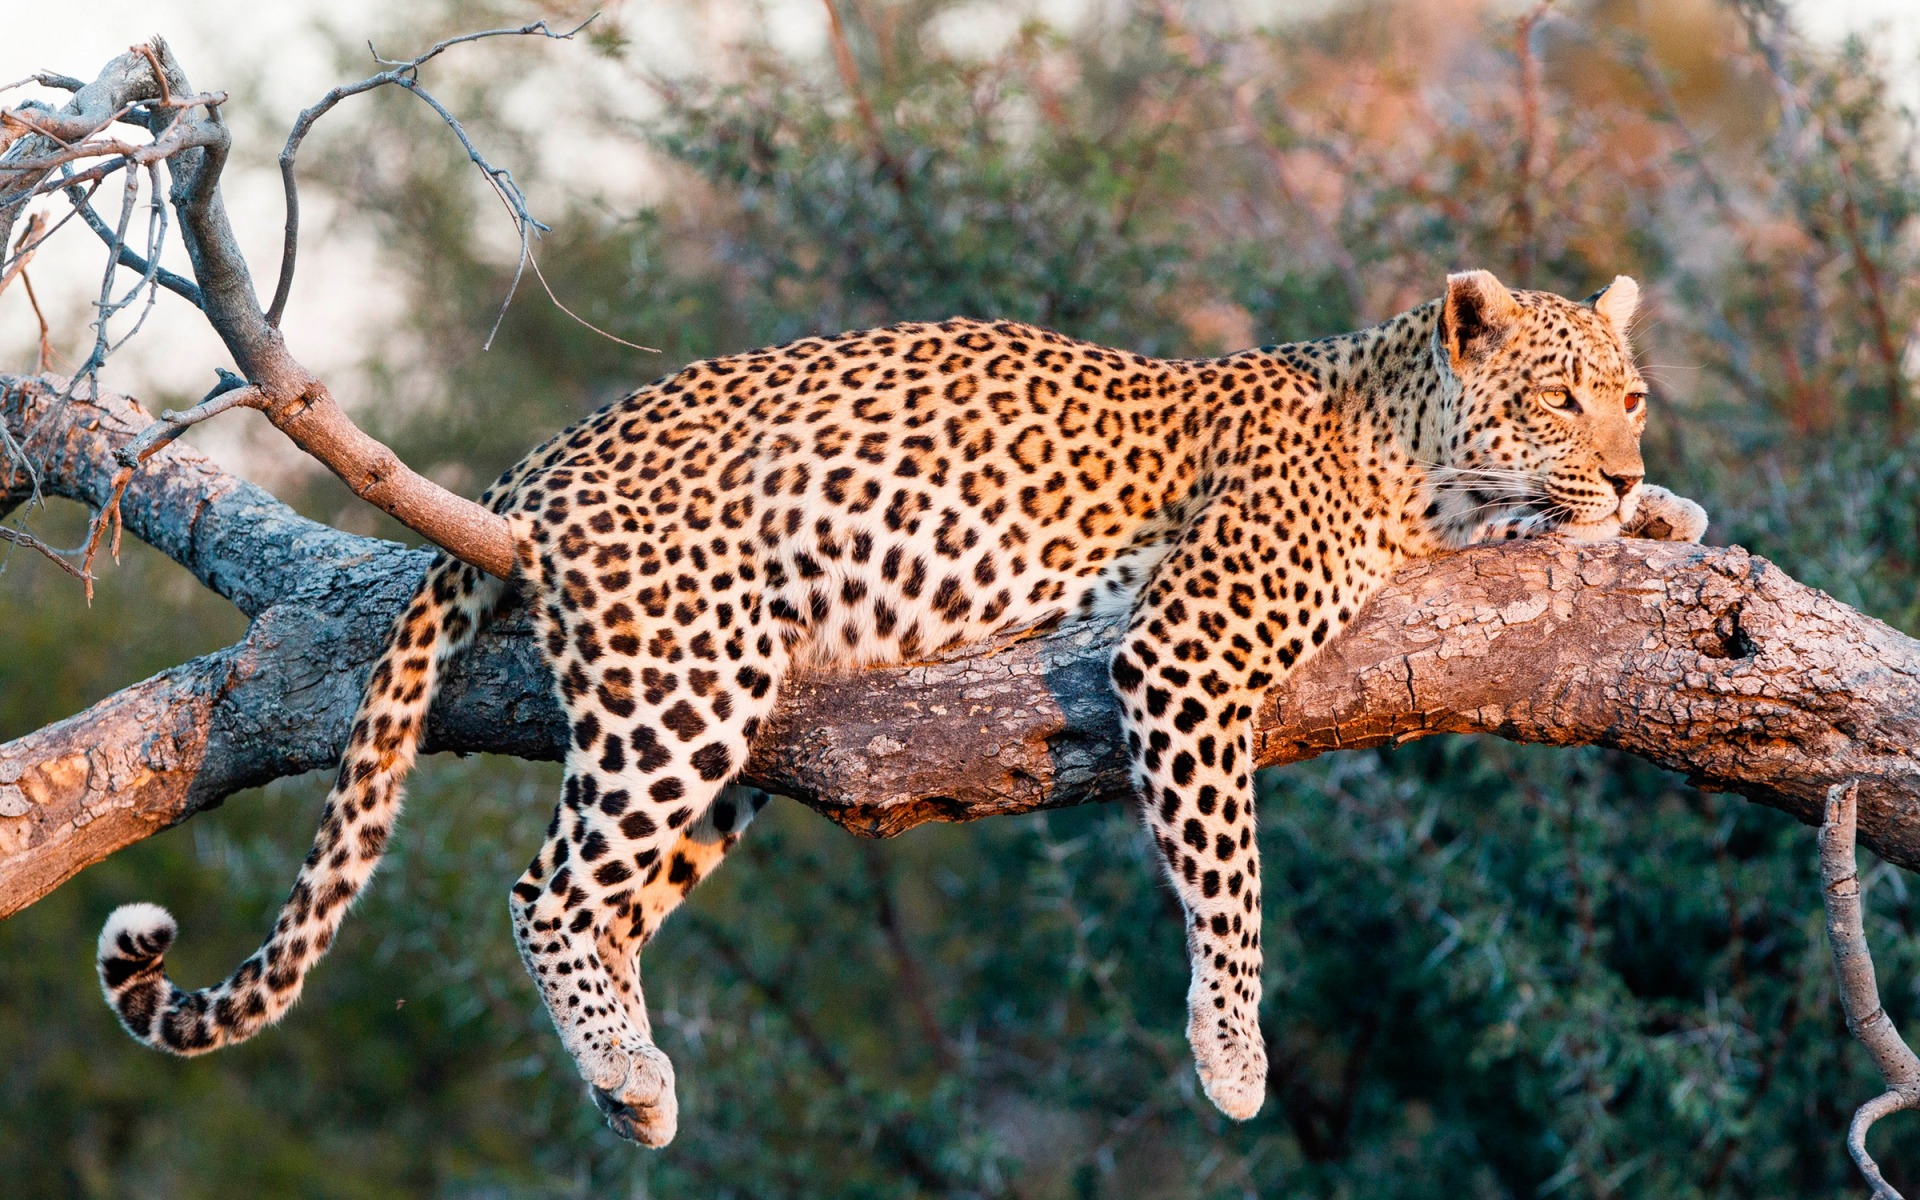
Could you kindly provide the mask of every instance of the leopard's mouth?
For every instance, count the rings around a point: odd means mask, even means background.
[[[1551,479],[1542,482],[1542,495],[1535,513],[1551,528],[1557,529],[1565,526],[1599,524],[1615,520],[1624,523],[1631,519],[1638,502],[1638,488],[1624,497],[1606,496],[1597,499],[1563,495],[1554,486]]]

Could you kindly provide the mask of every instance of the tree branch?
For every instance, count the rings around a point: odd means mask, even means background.
[[[231,140],[220,110],[221,94],[196,95],[164,39],[156,39],[115,59],[59,113],[26,104],[0,113],[0,164],[0,244],[5,245],[14,219],[36,189],[82,183],[89,173],[53,178],[52,171],[81,148],[63,145],[74,137],[88,138],[117,120],[144,120],[155,139],[141,148],[105,142],[94,152],[115,155],[92,172],[165,160],[171,178],[170,199],[179,216],[181,238],[194,267],[201,307],[256,394],[268,419],[305,451],[327,466],[357,495],[459,557],[498,576],[511,573],[513,547],[503,518],[422,478],[350,421],[322,382],[295,359],[260,307],[248,267],[234,238],[218,185]],[[116,249],[124,245],[124,228],[112,239]],[[111,490],[99,501],[111,511]]]
[[[120,506],[126,530],[186,568],[203,584],[251,617],[314,586],[342,563],[366,554],[368,546],[399,548],[353,536],[298,516],[265,490],[229,474],[191,447],[173,444],[155,453],[127,484]],[[30,443],[45,493],[101,509],[114,487],[118,453],[156,423],[151,415],[124,396],[103,391],[96,401],[77,397],[61,403],[67,381],[58,377],[25,378],[0,374],[0,426]],[[26,485],[9,491],[6,474],[0,471],[0,519],[29,495]]]
[[[1872,1188],[1875,1200],[1901,1200],[1900,1193],[1887,1183],[1865,1146],[1866,1133],[1879,1118],[1920,1105],[1920,1062],[1882,1006],[1870,952],[1865,939],[1862,912],[1862,891],[1855,854],[1857,787],[1851,782],[1830,787],[1819,837],[1821,873],[1828,934],[1842,1003],[1850,1032],[1870,1054],[1888,1090],[1858,1107],[1847,1134],[1848,1150]]]
[[[393,83],[413,92],[433,107],[455,133],[473,161],[514,216],[521,236],[520,268],[527,263],[533,231],[548,228],[533,218],[519,189],[507,172],[494,168],[479,153],[453,115],[416,85],[418,68],[453,46],[494,37],[537,35],[556,40],[570,40],[596,18],[598,13],[565,32],[553,31],[544,19],[516,28],[491,29],[445,39],[410,61],[385,60],[368,46],[376,62],[393,68],[352,84],[337,86],[299,115],[278,158],[286,201],[282,258],[276,291],[265,318],[268,325],[278,328],[289,298],[298,253],[300,217],[295,163],[299,147],[317,121],[344,99]],[[521,271],[516,269],[515,284]]]
[[[39,105],[22,105],[0,116],[0,189],[10,198],[0,205],[0,247],[10,243],[12,225],[22,212],[33,191],[57,165],[44,162],[44,157],[62,150],[62,143],[85,139],[125,114],[132,104],[158,97],[160,85],[146,59],[137,51],[130,50],[110,61],[94,81],[77,89],[72,99],[58,113]]]
[[[1445,732],[1492,733],[1521,742],[1612,746],[1818,824],[1829,785],[1858,780],[1860,837],[1886,860],[1920,870],[1920,643],[1796,581],[1747,551],[1638,541],[1578,544],[1550,538],[1420,560],[1398,573],[1333,645],[1267,697],[1258,716],[1257,761],[1268,766]],[[127,526],[257,617],[245,641],[120,692],[78,716],[0,746],[0,916],[22,908],[86,865],[252,785],[334,763],[384,633],[425,569],[427,554],[311,524],[177,444],[157,453],[126,493]],[[889,836],[929,820],[963,820],[1127,796],[1126,766],[1105,677],[1112,625],[1084,625],[991,645],[960,659],[794,679],[756,745],[746,776],[866,836]],[[428,725],[426,748],[556,758],[565,732],[526,620],[509,614],[450,675]],[[44,454],[46,491],[88,500],[112,478],[113,451],[149,420],[130,400],[104,394],[97,408],[75,401]],[[12,427],[31,420],[58,383],[0,377],[0,413]]]
[[[162,286],[182,297],[197,307],[203,306],[199,288],[193,283],[162,267],[155,267],[128,246],[117,242],[113,231],[92,207],[83,190],[77,186],[68,186],[65,191],[76,213],[110,250],[116,250],[116,261],[144,276],[150,274]]]

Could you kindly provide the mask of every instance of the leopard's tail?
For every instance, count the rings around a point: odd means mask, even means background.
[[[269,938],[223,982],[205,990],[183,991],[164,974],[164,955],[177,934],[174,919],[158,905],[134,904],[117,908],[101,931],[96,965],[106,998],[127,1030],[142,1043],[187,1057],[245,1040],[283,1015],[299,996],[306,974],[326,952],[346,911],[374,871],[386,847],[401,805],[401,782],[411,766],[440,675],[452,657],[469,644],[502,595],[504,583],[442,554],[396,623],[361,702],[315,841]]]

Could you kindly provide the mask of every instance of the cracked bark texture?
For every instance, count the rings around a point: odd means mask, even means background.
[[[1549,539],[1480,548],[1409,564],[1369,604],[1343,636],[1266,698],[1258,718],[1258,760],[1266,766],[1446,732],[1484,732],[1523,742],[1608,745],[1818,824],[1829,785],[1858,780],[1860,840],[1897,865],[1920,867],[1920,643],[1802,584],[1746,550],[1638,541],[1578,543]],[[254,619],[244,640],[127,688],[77,715],[0,746],[0,916],[19,910],[89,864],[255,784],[335,763],[368,668],[430,556],[313,523],[178,444],[137,473],[122,504],[128,532],[156,546]],[[975,649],[964,658],[864,672],[799,676],[757,743],[747,776],[867,836],[889,836],[930,820],[960,820],[1126,797],[1129,789],[1105,672],[1113,625],[1080,625]],[[451,674],[432,713],[425,748],[557,758],[565,732],[524,618],[498,622]],[[114,468],[109,452],[150,423],[138,405],[116,394],[50,411],[48,381],[0,375],[0,416],[19,437],[32,430],[47,492],[97,503]],[[0,516],[19,498],[21,480],[0,479]]]

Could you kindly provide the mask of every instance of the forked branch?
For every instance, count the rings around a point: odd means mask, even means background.
[[[477,150],[457,118],[419,85],[417,69],[451,47],[488,38],[515,36],[537,36],[568,41],[598,17],[597,13],[565,32],[554,31],[544,19],[520,27],[486,30],[445,39],[410,61],[385,60],[368,45],[375,61],[392,68],[353,83],[336,87],[299,115],[278,158],[285,198],[285,218],[282,259],[275,294],[266,314],[266,323],[278,328],[290,295],[298,252],[300,217],[295,163],[300,146],[319,119],[346,98],[389,85],[402,87],[425,101],[451,129],[516,222],[521,238],[520,259],[502,313],[512,296],[529,257],[532,236],[549,228],[534,218],[521,191],[509,172],[491,165]]]
[[[234,407],[257,407],[301,448],[328,467],[357,495],[450,552],[498,576],[511,572],[512,542],[501,517],[424,479],[350,421],[322,382],[292,355],[276,325],[291,284],[292,255],[297,241],[297,201],[292,190],[293,152],[314,121],[342,97],[390,82],[417,92],[447,121],[515,218],[522,236],[522,267],[530,256],[530,238],[538,228],[510,175],[482,159],[450,112],[418,88],[417,67],[452,46],[486,37],[518,33],[571,38],[538,22],[520,29],[487,31],[446,40],[414,60],[384,64],[392,69],[334,93],[303,115],[282,159],[290,196],[287,254],[272,318],[262,311],[249,270],[232,234],[219,187],[231,137],[219,110],[224,95],[195,93],[166,43],[157,38],[114,59],[58,113],[31,102],[0,113],[0,246],[28,201],[62,189],[73,212],[109,245],[94,349],[76,376],[89,381],[117,344],[107,333],[107,320],[144,290],[151,299],[163,285],[196,303],[220,335],[248,387],[242,393],[224,385],[187,413],[170,414],[122,450],[122,474],[106,492],[90,532],[82,575],[107,530],[119,528],[118,503],[134,467],[193,423]],[[156,194],[162,161],[170,174],[169,200],[179,215],[180,235],[194,268],[195,282],[171,277],[157,266],[166,216],[157,204],[144,255],[126,245],[138,170],[151,171]],[[85,186],[118,171],[129,175],[118,225],[111,225],[93,209]],[[38,468],[22,459],[18,440],[0,440],[1,469],[26,472],[37,488]],[[152,140],[140,144],[105,133],[115,122],[147,126]],[[136,287],[116,297],[112,278],[120,265],[141,273]],[[38,543],[24,532],[15,540]]]

